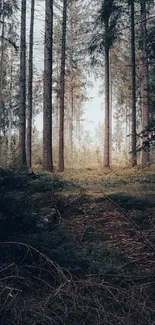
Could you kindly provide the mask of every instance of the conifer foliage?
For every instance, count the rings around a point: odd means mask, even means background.
[[[115,0],[95,0],[93,6],[91,1],[73,0],[55,1],[45,0],[45,7],[39,0],[13,1],[6,0],[0,2],[0,162],[1,166],[8,166],[17,160],[21,168],[26,166],[30,168],[38,161],[45,171],[52,172],[55,168],[62,172],[67,166],[80,164],[86,152],[88,153],[92,164],[101,164],[108,167],[122,160],[133,168],[137,164],[145,166],[154,161],[153,143],[154,131],[154,59],[155,51],[153,39],[154,35],[154,6],[153,1]],[[101,96],[103,96],[103,118],[96,130],[102,129],[100,133],[104,134],[97,149],[98,134],[90,135],[84,124],[84,104],[89,101],[90,86],[95,75],[102,86]],[[38,137],[35,126],[35,118],[38,113],[43,113],[43,138],[39,143],[39,157],[35,158],[35,149],[37,145]],[[37,39],[36,32],[40,22],[41,28],[40,33],[44,33],[44,38]],[[42,59],[37,62],[38,52]],[[42,11],[42,18],[40,15],[39,7]],[[42,55],[39,49],[42,45]],[[97,152],[93,161],[94,152]]]

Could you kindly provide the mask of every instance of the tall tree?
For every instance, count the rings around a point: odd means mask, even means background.
[[[105,126],[104,145],[104,165],[105,167],[109,167],[110,163],[110,73],[109,75],[110,70],[109,69],[110,65],[109,61],[110,55],[110,46],[108,37],[109,31],[109,24],[110,16],[107,11],[107,13],[108,14],[104,15],[105,35]]]
[[[34,14],[35,4],[35,0],[31,0],[31,14],[30,25],[29,44],[29,67],[28,86],[28,100],[27,119],[27,164],[29,168],[31,168],[32,160],[32,117],[33,96],[33,49],[34,29]]]
[[[132,114],[131,112],[132,120],[132,130],[131,149],[131,158],[130,162],[132,168],[133,167],[137,165],[137,161],[136,142],[136,72],[135,53],[135,21],[134,16],[135,18],[134,0],[130,0],[129,2],[131,9],[131,57],[132,75]]]
[[[86,17],[86,11],[81,0],[69,0],[67,7],[67,26],[66,45],[65,78],[65,95],[64,126],[64,160],[67,164],[73,162],[73,159],[77,142],[75,139],[76,137],[76,128],[80,118],[81,120],[82,104],[86,99],[85,92],[86,94],[85,84],[86,86],[86,80],[85,76],[86,72],[86,67],[85,58],[83,53],[86,48],[86,43],[84,44],[84,38],[88,39],[85,33],[86,29],[85,23]],[[54,142],[57,146],[57,134],[56,130],[59,130],[58,124],[59,120],[59,112],[57,108],[60,103],[60,70],[61,52],[62,42],[59,40],[62,39],[62,26],[60,18],[56,22],[54,33],[54,43],[53,66],[53,90],[55,95],[53,120],[54,124],[53,128]],[[54,147],[54,152],[56,153],[54,156],[55,161],[57,162],[57,147]],[[61,9],[61,15],[62,13],[62,7]]]
[[[1,131],[2,125],[2,120],[3,102],[3,97],[2,99],[3,91],[3,67],[4,61],[3,63],[4,55],[4,34],[5,20],[4,22],[5,15],[4,0],[1,3],[1,14],[0,16],[2,20],[1,23],[1,48],[0,65],[0,162],[1,164],[2,148],[2,136]]]
[[[27,2],[26,0],[22,0],[21,3],[21,25],[20,46],[20,98],[19,119],[19,156],[21,167],[26,164],[26,148],[25,144],[26,144],[25,138],[26,132],[26,8]]]
[[[11,53],[12,51],[12,56],[10,64],[10,81],[9,98],[9,102],[8,119],[8,165],[10,165],[11,161],[11,143],[12,127],[12,119],[13,111],[12,113],[13,109],[13,99],[12,101],[13,93],[13,63],[14,57],[13,53],[14,55],[12,48],[11,51],[12,49]]]
[[[141,29],[142,49],[141,57],[142,59],[142,67],[141,88],[141,100],[142,120],[142,126],[143,130],[148,127],[149,119],[149,97],[148,76],[148,56],[147,41],[147,37],[146,16],[146,0],[140,0],[141,12]],[[149,149],[147,144],[148,142],[146,137],[144,137],[143,140],[143,147],[144,147],[142,151],[142,165],[145,166],[149,164]]]
[[[65,132],[66,138],[65,144],[67,145],[66,156],[69,157],[70,162],[72,161],[76,140],[75,142],[76,126],[79,118],[81,118],[80,114],[82,111],[82,101],[84,101],[85,93],[84,89],[85,83],[86,66],[84,70],[84,59],[82,56],[83,45],[81,42],[85,36],[86,26],[85,28],[83,18],[86,17],[86,11],[81,1],[71,0],[68,3],[67,18],[67,22],[66,61],[65,94]]]
[[[73,13],[73,0],[71,0],[69,3],[70,22],[70,53],[69,57],[70,73],[69,91],[70,95],[70,103],[69,122],[69,140],[70,154],[71,159],[73,155],[73,128],[74,108],[74,72],[73,68],[74,62],[73,57],[74,51],[74,47],[73,22],[74,18]]]
[[[46,0],[45,5],[45,33],[44,56],[44,81],[43,104],[43,166],[44,170],[52,172],[53,170],[52,147],[52,71],[53,71],[52,67],[53,57],[53,0]]]
[[[95,22],[95,26],[96,32],[92,39],[90,50],[92,53],[97,51],[97,55],[100,53],[104,53],[104,65],[105,83],[104,81],[105,87],[105,125],[104,148],[104,166],[109,168],[110,164],[110,61],[109,63],[110,55],[110,50],[117,38],[117,24],[120,17],[121,12],[121,8],[117,1],[118,0],[104,0],[101,5],[101,7],[98,12],[96,21]]]
[[[62,172],[64,169],[64,109],[65,103],[64,105],[65,97],[65,72],[66,52],[66,40],[67,20],[67,8],[68,2],[67,0],[63,0],[63,8],[62,27],[62,35],[61,60],[61,64],[60,83],[60,116],[59,135],[59,170]]]

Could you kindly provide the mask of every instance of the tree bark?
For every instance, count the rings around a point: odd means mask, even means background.
[[[43,169],[46,171],[52,172],[53,170],[52,143],[52,79],[53,67],[52,69],[53,61],[53,0],[46,0],[45,5],[46,3],[45,14],[45,34],[44,57],[44,82],[43,105]]]
[[[27,164],[26,163],[26,150],[25,146],[26,142],[25,140],[26,128],[26,0],[22,0],[21,5],[21,26],[20,47],[20,99],[19,120],[19,158],[21,166],[22,167]]]
[[[57,149],[57,160],[58,162],[59,150],[59,112],[60,114],[59,109],[59,105],[60,97],[59,90],[60,84],[59,86],[60,74],[60,62],[58,54],[59,52],[59,45],[57,42],[57,47],[56,64],[56,74],[57,86],[56,103],[56,128],[55,137],[56,141],[55,142]]]
[[[109,45],[107,40],[105,40],[105,128],[104,147],[104,167],[109,167],[110,165],[110,80],[110,76],[109,65],[110,67],[109,60],[109,51],[110,53]],[[109,34],[108,33],[108,18],[107,21],[105,23],[105,35]]]
[[[10,72],[10,89],[9,98],[10,96],[9,101],[9,108],[8,117],[9,121],[8,128],[8,167],[11,163],[11,159],[12,157],[11,152],[11,148],[12,132],[12,111],[13,107],[12,103],[13,83],[13,61],[14,57],[12,49],[11,51],[12,57],[11,61]]]
[[[72,160],[73,156],[73,127],[74,111],[74,94],[73,79],[73,70],[71,73],[71,90],[70,88],[71,96],[70,111],[70,124],[69,129],[70,133],[69,131],[70,135],[69,137],[70,149],[70,156]]]
[[[33,49],[34,29],[34,12],[35,0],[31,0],[31,15],[30,26],[29,45],[29,67],[28,86],[28,101],[27,120],[27,164],[29,168],[31,168],[32,162],[32,119],[33,99]]]
[[[142,120],[142,127],[143,131],[148,125],[149,121],[149,90],[148,83],[148,58],[147,41],[147,37],[146,18],[146,0],[142,0],[140,1],[141,9],[141,27],[142,47],[142,75],[141,96],[141,100]],[[142,152],[142,166],[144,166],[148,165],[150,160],[149,157],[149,149],[147,145],[144,144],[148,142],[147,136],[143,138],[143,143],[145,147],[145,148]]]
[[[70,157],[72,160],[73,156],[73,132],[74,128],[73,124],[74,114],[74,77],[73,58],[73,53],[74,51],[73,46],[74,44],[73,29],[74,28],[73,23],[74,18],[73,11],[73,1],[74,0],[70,1],[69,10],[70,8],[70,83],[69,87],[70,97],[70,108],[69,127],[69,149]]]
[[[2,133],[3,135],[2,128],[2,124],[3,106],[3,71],[4,49],[4,31],[5,27],[4,14],[4,0],[3,0],[1,4],[1,8],[2,12],[1,16],[2,22],[1,39],[1,51],[0,68],[0,164],[1,166],[2,154]]]
[[[112,126],[113,110],[113,84],[112,67],[112,56],[110,52],[109,57],[109,83],[110,91],[109,89],[110,93],[110,103],[109,120],[109,163],[111,166],[112,160]]]
[[[62,29],[62,39],[61,58],[61,64],[60,83],[60,116],[59,135],[59,169],[61,172],[64,171],[64,107],[65,87],[65,64],[66,46],[66,38],[67,18],[67,0],[63,0],[63,10]]]
[[[59,119],[60,101],[60,95],[59,91],[60,85],[60,51],[61,49],[59,39],[60,41],[60,28],[61,28],[60,24],[56,24],[54,31],[54,40],[55,46],[53,49],[53,56],[55,64],[55,69],[56,87],[56,96],[54,110],[54,120],[53,139],[53,143],[55,148],[54,155],[54,159],[56,163],[57,164],[58,164],[59,154]]]
[[[136,141],[136,72],[135,53],[135,36],[134,17],[135,13],[134,6],[134,0],[131,0],[131,52],[132,70],[132,131],[131,150],[131,158],[130,163],[132,168],[133,167],[137,165],[137,160]]]

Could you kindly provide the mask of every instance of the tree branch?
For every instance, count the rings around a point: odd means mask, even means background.
[[[0,34],[0,38],[2,38],[14,47],[14,48],[17,53],[19,49],[19,45],[18,47],[14,42],[7,38],[1,35]]]

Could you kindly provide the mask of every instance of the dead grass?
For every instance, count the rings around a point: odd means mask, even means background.
[[[138,167],[131,169],[122,168],[118,168],[114,167],[109,169],[99,169],[95,168],[93,169],[89,168],[85,169],[69,169],[64,172],[65,173],[57,174],[61,177],[66,181],[71,181],[76,184],[80,185],[81,189],[76,189],[68,188],[68,193],[82,193],[86,193],[90,195],[96,195],[96,196],[105,194],[124,193],[132,195],[133,194],[137,196],[144,197],[148,196],[150,199],[154,199],[155,191],[155,168],[154,166],[150,168],[142,168]]]
[[[56,186],[54,187],[50,180],[51,174],[39,181],[32,181],[28,197],[26,186],[22,187],[22,196],[24,200],[24,192],[26,201],[22,200],[13,208],[2,209],[0,219],[2,225],[6,217],[8,225],[11,219],[14,225],[18,222],[19,231],[12,234],[13,239],[0,243],[1,264],[0,269],[0,312],[2,325],[120,325],[153,325],[155,317],[155,265],[154,261],[155,251],[155,169],[142,170],[138,168],[131,170],[121,170],[113,168],[113,170],[71,170],[59,175],[60,179],[56,177]],[[18,199],[19,192],[12,188],[12,193],[9,186],[9,193],[4,186],[5,204],[13,194]],[[35,222],[44,216],[50,221],[38,229]],[[59,179],[61,184],[68,184],[59,195]],[[20,224],[23,217],[29,223]],[[33,217],[34,223],[32,233],[32,222],[31,217]],[[12,226],[9,233],[11,239]],[[75,187],[74,182],[81,187]],[[54,195],[53,187],[57,191]]]

